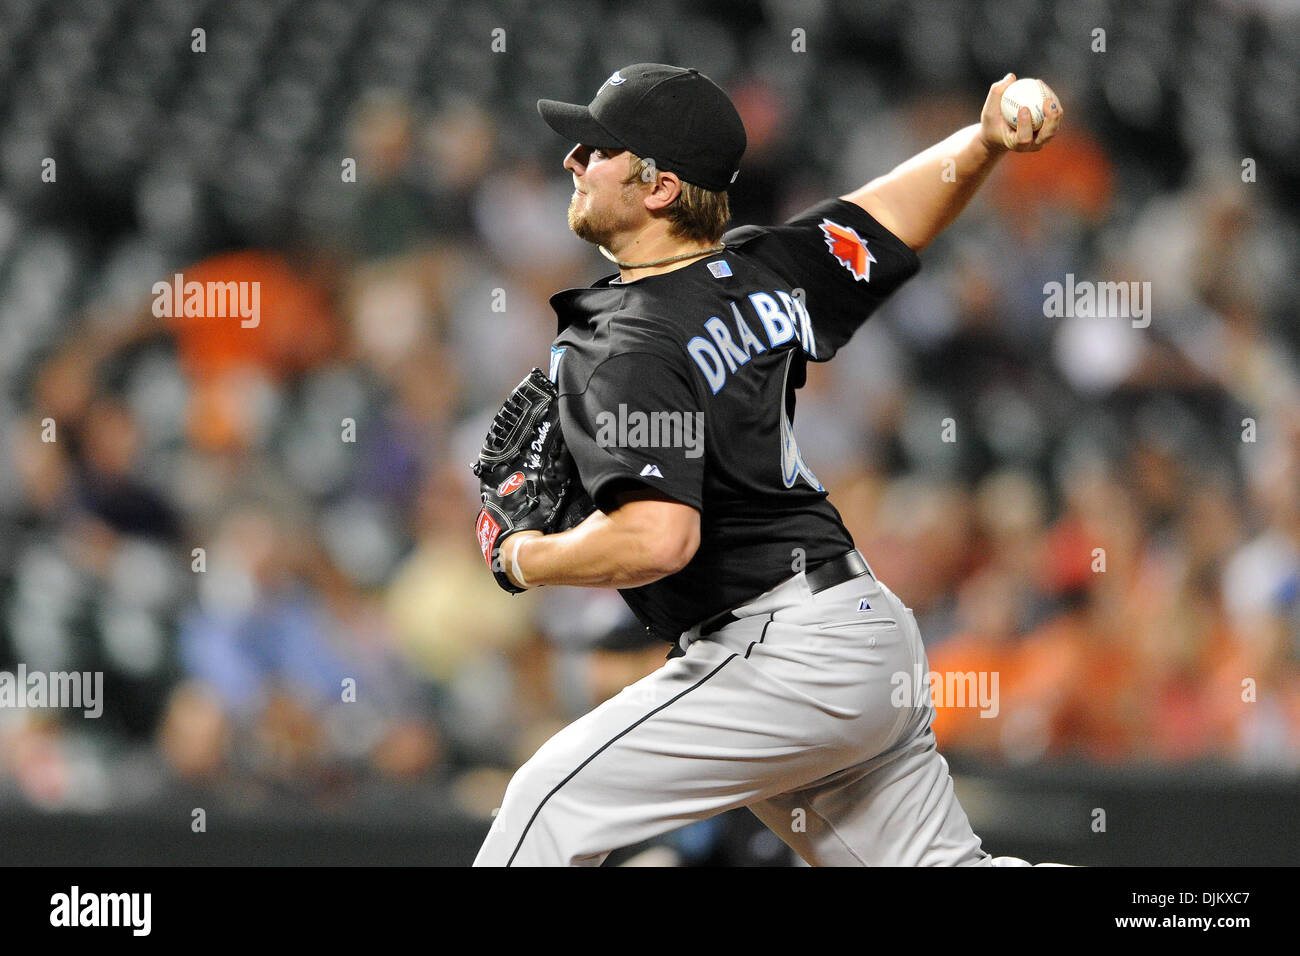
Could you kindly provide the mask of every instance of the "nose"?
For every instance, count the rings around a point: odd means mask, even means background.
[[[575,175],[580,175],[585,169],[586,162],[588,155],[587,149],[581,144],[577,144],[564,159],[563,163],[563,167]]]

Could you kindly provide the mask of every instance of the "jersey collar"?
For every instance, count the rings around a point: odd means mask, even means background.
[[[591,321],[603,313],[616,311],[624,300],[624,294],[649,279],[683,278],[682,274],[705,262],[713,261],[715,257],[705,257],[680,269],[636,279],[629,282],[615,282],[621,274],[617,272],[608,274],[594,281],[590,287],[565,289],[550,296],[549,302],[557,314],[558,325],[557,334],[571,325]]]
[[[619,310],[625,297],[625,290],[617,286],[610,287],[608,282],[619,274],[614,273],[597,280],[591,287],[566,289],[551,295],[549,302],[557,316],[557,334],[572,325],[591,325],[598,316]]]

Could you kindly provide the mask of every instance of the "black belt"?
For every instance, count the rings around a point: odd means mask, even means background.
[[[863,575],[871,575],[870,569],[862,555],[855,549],[826,562],[807,572],[805,576],[811,592],[815,594]],[[741,619],[731,611],[724,611],[704,621],[700,626],[700,636],[703,637]]]

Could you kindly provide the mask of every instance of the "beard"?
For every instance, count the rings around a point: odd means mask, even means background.
[[[625,189],[619,198],[619,205],[612,209],[608,204],[603,208],[593,209],[590,194],[586,194],[585,209],[579,210],[580,195],[576,193],[571,199],[567,216],[568,226],[580,239],[610,249],[610,243],[630,217],[618,215],[624,211],[623,206],[631,204],[629,192]]]

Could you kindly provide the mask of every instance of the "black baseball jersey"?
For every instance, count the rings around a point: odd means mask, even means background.
[[[796,389],[805,383],[806,361],[828,361],[884,299],[920,269],[917,254],[854,203],[836,199],[818,204],[781,226],[736,228],[724,235],[725,251],[670,272],[623,283],[615,275],[551,296],[560,329],[551,349],[551,376],[560,393],[560,422],[584,486],[600,509],[610,511],[619,491],[644,485],[700,511],[702,541],[685,569],[648,585],[620,591],[638,618],[657,635],[673,642],[694,624],[755,597],[793,574],[801,562],[809,569],[854,547],[850,536],[817,477],[800,454],[792,429]]]

